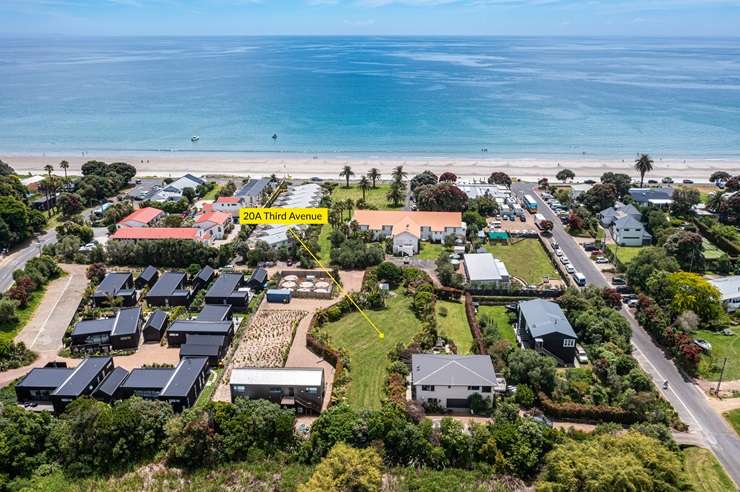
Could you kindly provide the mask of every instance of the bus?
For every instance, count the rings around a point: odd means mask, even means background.
[[[538,207],[537,203],[533,197],[528,194],[524,196],[523,205],[530,213],[536,213],[538,209]]]

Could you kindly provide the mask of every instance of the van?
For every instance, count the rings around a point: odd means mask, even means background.
[[[586,278],[582,273],[578,272],[574,272],[573,275],[575,281],[577,285],[581,286],[585,286],[586,284]]]

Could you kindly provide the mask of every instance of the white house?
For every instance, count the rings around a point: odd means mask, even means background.
[[[475,393],[479,394],[484,398],[493,398],[494,391],[504,391],[507,383],[501,378],[497,378],[490,356],[480,355],[412,354],[412,399],[423,404],[445,408],[467,408],[469,404],[468,398]]]
[[[740,306],[740,276],[729,276],[716,279],[710,279],[709,282],[720,291],[721,296],[721,300],[727,312],[735,312]]]
[[[460,212],[431,212],[356,210],[353,217],[361,230],[372,232],[374,240],[381,240],[389,237],[393,237],[393,254],[400,254],[413,255],[419,253],[419,240],[441,242],[447,237],[452,235],[456,238],[465,236],[466,227]]]
[[[158,220],[166,215],[165,212],[159,209],[151,207],[145,207],[136,210],[119,221],[116,225],[117,229],[133,227],[150,227]]]
[[[187,174],[165,186],[150,198],[154,201],[167,201],[169,200],[178,201],[182,196],[184,188],[191,188],[195,191],[198,186],[206,183],[206,181],[190,174]]]
[[[615,242],[621,246],[641,246],[644,244],[650,244],[652,237],[645,229],[644,225],[633,216],[628,215],[618,219],[612,224],[611,229],[612,236]]]
[[[195,220],[194,227],[202,230],[204,237],[209,237],[215,240],[219,240],[223,239],[226,233],[226,230],[232,222],[232,217],[230,214],[222,212],[210,212],[198,216]]]
[[[488,253],[463,254],[465,272],[470,288],[476,289],[498,288],[496,289],[507,288],[510,284],[510,277],[504,262]]]
[[[214,211],[226,213],[234,217],[239,217],[240,210],[243,206],[242,198],[234,196],[232,197],[219,197],[213,202],[212,206],[212,210]]]

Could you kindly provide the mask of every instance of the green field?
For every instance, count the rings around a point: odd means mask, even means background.
[[[350,313],[338,321],[326,324],[323,328],[330,336],[332,346],[346,349],[350,357],[351,382],[348,394],[349,404],[356,409],[378,409],[383,395],[385,373],[385,369],[388,364],[387,354],[400,342],[406,344],[420,331],[421,323],[409,308],[412,299],[405,296],[399,291],[395,291],[387,300],[387,308],[380,311],[366,311],[367,315],[385,335],[381,340],[371,325],[357,312]]]
[[[18,321],[14,323],[0,323],[0,341],[12,341],[17,334],[19,332],[24,328],[43,299],[47,287],[45,286],[31,294],[27,305],[24,309],[17,309]]]
[[[687,473],[692,490],[704,492],[723,492],[736,490],[731,480],[726,473],[711,451],[697,447],[688,447],[683,450],[685,461],[685,469]]]
[[[613,253],[616,249],[616,255],[620,262],[625,266],[635,258],[643,248],[642,246],[635,246],[631,247],[625,246],[618,246],[614,244],[610,244],[607,246]]]
[[[392,207],[391,203],[386,198],[386,194],[389,192],[390,184],[378,184],[376,189],[371,188],[366,191],[366,200],[368,204],[376,207],[380,210],[385,210],[400,209],[400,207]],[[344,200],[349,198],[356,202],[362,198],[362,191],[357,184],[350,184],[350,188],[345,188],[343,181],[335,189],[332,195],[333,202]]]
[[[723,413],[723,415],[728,422],[733,428],[738,435],[740,435],[740,409],[736,409]]]
[[[725,370],[724,379],[727,380],[740,379],[740,328],[736,327],[732,327],[735,336],[726,336],[721,333],[704,330],[697,330],[694,335],[698,339],[704,339],[711,343],[712,349],[710,355],[703,355],[699,368],[699,372],[702,377],[709,380],[718,380],[724,358],[727,357],[727,362]]]
[[[452,302],[437,300],[437,320],[439,333],[451,337],[458,349],[458,354],[464,355],[472,353],[471,349],[473,345],[473,337],[468,323],[464,304],[459,302]],[[447,316],[440,316],[440,308],[447,308]]]
[[[517,345],[516,336],[509,320],[508,312],[504,306],[487,306],[481,305],[478,309],[479,321],[483,314],[491,318],[495,321],[498,333],[501,338],[510,342],[514,345]]]
[[[541,284],[545,275],[551,279],[560,279],[558,272],[551,262],[549,257],[537,239],[522,239],[511,245],[503,244],[499,243],[495,244],[486,244],[485,248],[495,256],[502,260],[505,264],[510,275],[521,279],[530,284]]]
[[[433,243],[425,241],[420,241],[420,252],[415,256],[419,259],[425,260],[436,261],[440,255],[440,254],[444,252],[449,254],[453,251],[447,249],[442,243]]]

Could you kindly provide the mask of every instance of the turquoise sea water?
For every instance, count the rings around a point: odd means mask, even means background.
[[[629,156],[641,150],[665,156],[740,157],[740,39],[460,38],[371,37],[327,38],[252,37],[182,38],[0,38],[0,152],[132,151],[175,150],[266,152],[367,152],[476,154],[486,147],[490,155],[566,155]],[[197,143],[190,142],[192,134],[201,136]]]

